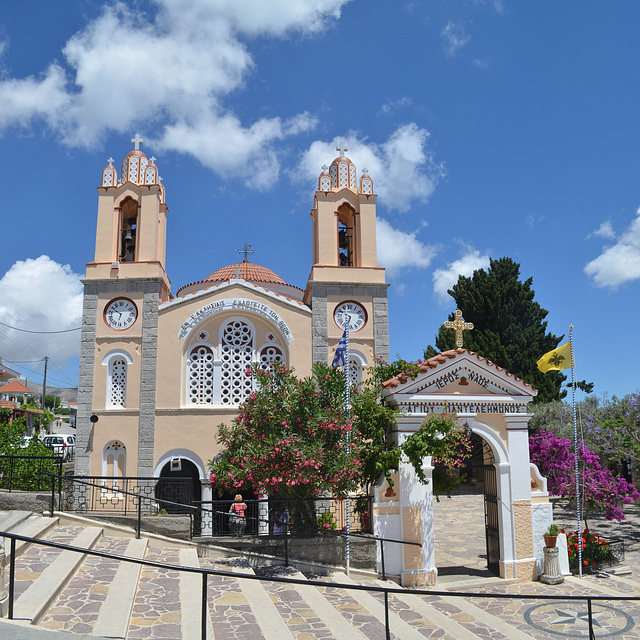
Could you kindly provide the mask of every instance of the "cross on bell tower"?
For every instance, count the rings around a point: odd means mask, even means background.
[[[458,309],[455,310],[455,319],[452,321],[446,321],[443,323],[443,327],[455,330],[456,348],[463,348],[463,330],[472,330],[474,327],[473,323],[463,321],[462,312]]]
[[[344,142],[341,141],[339,145],[339,146],[336,147],[336,149],[340,154],[340,156],[344,156],[348,150],[349,149],[345,146]]]
[[[136,133],[134,138],[131,139],[131,143],[135,144],[134,145],[135,150],[139,150],[140,146],[140,145],[144,143],[144,141],[140,134]]]

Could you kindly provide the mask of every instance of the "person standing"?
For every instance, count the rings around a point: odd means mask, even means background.
[[[244,502],[241,494],[236,494],[233,502],[230,507],[229,511],[230,515],[229,520],[230,529],[233,535],[239,537],[243,536],[246,525],[246,516],[245,514],[247,506]]]

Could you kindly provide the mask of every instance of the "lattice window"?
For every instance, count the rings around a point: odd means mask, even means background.
[[[348,373],[348,377],[350,384],[355,385],[359,384],[362,380],[363,374],[363,367],[361,359],[357,356],[350,354],[349,361]]]
[[[113,407],[125,407],[126,395],[127,371],[127,361],[122,357],[115,357],[109,362],[108,375],[107,405]]]
[[[245,322],[238,320],[232,320],[223,327],[222,334],[221,357],[222,362],[221,383],[221,404],[229,404],[234,405],[241,404],[251,392],[253,386],[251,377],[246,374],[252,363],[254,348],[254,340],[252,328]]]
[[[260,365],[263,370],[268,370],[272,372],[274,363],[284,363],[284,356],[280,347],[273,345],[267,345],[260,352]]]
[[[339,187],[348,187],[347,174],[348,170],[346,162],[341,162],[339,166]]]
[[[213,350],[208,345],[199,345],[194,348],[189,355],[187,363],[188,379],[188,403],[200,405],[203,404],[212,404],[214,400],[214,364],[215,356]]]

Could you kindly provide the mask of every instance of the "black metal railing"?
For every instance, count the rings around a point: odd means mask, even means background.
[[[367,585],[359,585],[301,579],[272,577],[182,566],[122,556],[39,539],[8,532],[0,531],[0,537],[10,538],[9,588],[8,619],[14,619],[16,541],[21,541],[102,558],[113,559],[140,565],[197,574],[201,575],[202,582],[201,613],[201,640],[207,640],[208,602],[208,576],[218,576],[242,580],[256,580],[267,582],[296,585],[310,585],[326,589],[328,587],[347,590],[382,594],[384,599],[385,623],[386,639],[390,640],[391,634],[389,616],[389,596],[407,594],[407,589]],[[640,602],[640,596],[594,596],[590,595],[578,596],[561,595],[474,593],[468,592],[438,591],[431,589],[412,589],[409,593],[419,596],[434,596],[450,598],[467,598],[523,600],[538,600],[554,602],[586,602],[589,638],[595,640],[594,624],[592,606],[593,602],[619,602],[623,601]]]
[[[61,478],[65,491],[64,510],[82,513],[98,513],[120,515],[137,514],[139,507],[139,498],[143,499],[142,514],[156,514],[163,509],[168,513],[179,514],[186,514],[190,512],[192,478],[80,476],[66,476]]]
[[[136,514],[136,536],[140,539],[143,514],[156,514],[163,509],[168,513],[184,513],[191,517],[190,527],[192,534],[195,528],[200,530],[203,522],[212,522],[216,519],[223,523],[229,531],[229,507],[235,501],[219,501],[227,508],[223,511],[215,511],[209,507],[213,502],[196,502],[189,504],[185,502],[176,502],[158,497],[157,492],[149,496],[150,488],[165,479],[161,478],[120,478],[60,476],[65,485],[65,493],[70,501],[67,510],[98,515],[118,513],[123,515]],[[423,547],[421,543],[379,537],[356,532],[337,531],[288,522],[286,531],[303,535],[348,536],[365,538],[380,544],[382,577],[386,581],[386,573],[384,549],[385,543],[419,546]],[[261,529],[266,533],[273,532],[274,517],[268,511],[269,499],[246,501],[248,509],[250,503],[254,503],[257,513],[261,507],[266,517],[245,514],[246,520],[256,532]],[[276,500],[273,502],[294,505],[294,514],[304,504],[306,509],[320,509],[322,513],[326,513],[317,504],[336,502],[341,502],[332,498],[318,498],[320,499]],[[283,535],[283,541],[285,564],[289,567],[289,535]],[[360,500],[362,506],[368,505],[368,512],[371,513],[371,499],[368,495],[349,498],[353,501]],[[102,494],[96,503],[86,502],[86,497],[94,495],[97,491]],[[139,490],[135,492],[120,487],[120,482],[125,486],[127,479],[136,483],[126,485]],[[185,479],[189,484],[192,479],[166,478],[167,483]],[[90,509],[91,504],[98,504],[100,508]],[[141,487],[145,487],[145,493],[140,492]]]
[[[274,519],[272,515],[276,504],[280,503],[289,515],[290,530],[295,525],[300,525],[299,531],[305,528],[303,523],[313,521],[318,523],[317,527],[307,527],[308,531],[318,531],[345,530],[347,522],[346,509],[346,500],[332,497],[292,499],[271,498],[242,500],[246,505],[247,524],[245,530],[246,535],[272,535]],[[216,537],[233,535],[233,528],[230,524],[229,511],[234,500],[193,501],[191,504],[202,508],[202,515],[199,529],[192,531],[192,536],[207,536]],[[370,518],[373,496],[350,496],[349,530],[353,532],[371,533],[372,518]],[[260,523],[268,525],[260,527]]]
[[[9,491],[43,491],[51,494],[50,512],[54,512],[57,494],[59,506],[62,502],[62,469],[63,459],[59,456],[0,455],[0,488]]]
[[[305,536],[317,536],[321,534],[326,541],[331,535],[344,538],[351,537],[365,539],[380,544],[382,580],[386,580],[385,554],[384,553],[385,543],[398,544],[423,547],[423,543],[379,537],[374,535],[343,530],[325,530],[317,526],[311,527],[288,521],[283,527],[284,533],[274,533],[273,529],[276,522],[274,515],[270,514],[268,518],[250,516],[245,512],[245,518],[249,523],[253,522],[253,530],[263,529],[264,533],[283,540],[285,566],[289,566],[290,559],[289,540],[290,536],[300,535]],[[203,517],[216,517],[229,519],[234,515],[227,511],[222,511],[207,513],[208,509],[202,507]],[[254,502],[269,502],[266,500]]]

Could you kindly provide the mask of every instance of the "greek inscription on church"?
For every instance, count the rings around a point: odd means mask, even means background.
[[[434,381],[434,383],[438,389],[441,389],[452,382],[453,382],[459,378],[459,371],[455,371],[444,375]]]
[[[446,405],[446,411],[467,414],[467,413],[476,414],[480,413],[485,414],[518,413],[524,413],[526,410],[526,405],[522,404],[512,403],[493,402],[485,403],[455,403],[448,402]],[[403,414],[427,414],[435,411],[437,413],[439,409],[445,410],[445,405],[441,403],[436,404],[432,403],[426,404],[419,403],[402,406],[401,409]]]
[[[469,380],[476,383],[484,387],[484,388],[488,388],[489,380],[476,372],[472,371],[467,374],[468,381]]]
[[[226,299],[207,304],[189,316],[189,317],[181,326],[178,333],[178,338],[185,338],[191,331],[196,326],[204,319],[210,316],[225,310],[244,311],[257,314],[266,318],[278,328],[287,343],[290,343],[293,339],[293,335],[291,331],[284,320],[280,317],[278,313],[265,304],[252,300],[238,298],[236,299]]]

